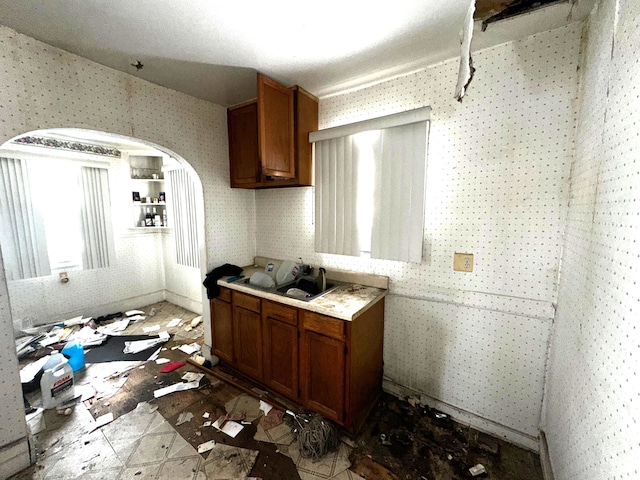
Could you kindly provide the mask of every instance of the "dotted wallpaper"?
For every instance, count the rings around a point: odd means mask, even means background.
[[[638,322],[640,306],[640,97],[640,4],[634,0],[602,0],[592,13],[584,37],[575,160],[572,170],[570,203],[558,301],[558,311],[554,328],[545,405],[544,425],[555,479],[640,479],[640,331]]]
[[[296,259],[335,268],[389,275],[391,292],[385,314],[385,376],[397,382],[535,439],[539,428],[548,341],[557,293],[556,288],[566,214],[574,131],[581,24],[574,24],[475,53],[476,75],[462,104],[453,99],[459,60],[447,61],[414,74],[320,101],[320,129],[429,105],[432,109],[427,176],[427,206],[423,263],[415,264],[314,253],[313,190],[308,188],[256,192],[257,255]],[[453,271],[453,252],[474,253],[474,273]]]
[[[36,130],[60,127],[77,127],[135,137],[165,147],[184,159],[193,167],[200,178],[203,190],[207,270],[226,262],[242,265],[251,263],[255,254],[255,197],[254,192],[230,189],[225,108],[147,82],[132,76],[108,68],[50,46],[0,25],[0,144],[20,134]],[[11,358],[13,335],[0,336],[0,364],[15,374],[6,376],[0,399],[0,424],[5,428],[24,428],[24,414],[15,415],[15,392],[19,390],[16,367]],[[140,239],[124,253],[137,270],[132,281],[155,283],[161,274],[139,260],[145,256],[150,243],[160,242],[159,237],[149,236]],[[73,304],[75,298],[62,292],[43,303],[36,294],[29,297],[35,315],[39,315],[48,303],[54,307],[67,302]],[[12,323],[5,295],[1,298],[0,321],[3,325]],[[103,292],[92,290],[90,278],[81,297],[104,299]],[[127,295],[126,283],[114,286],[113,295]],[[34,281],[35,293],[40,286]],[[4,290],[4,278],[0,281]]]

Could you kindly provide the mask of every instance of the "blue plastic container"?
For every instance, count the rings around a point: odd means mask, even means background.
[[[83,345],[76,340],[72,340],[66,344],[61,353],[67,357],[68,357],[68,361],[74,372],[75,372],[85,367],[85,361],[84,350]]]

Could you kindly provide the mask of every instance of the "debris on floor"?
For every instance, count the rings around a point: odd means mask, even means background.
[[[182,383],[177,383],[154,391],[154,397],[159,398],[163,396],[168,394],[186,390],[190,389],[199,388],[199,382],[185,382],[187,383],[180,382]]]
[[[186,362],[167,362],[160,370],[161,373],[169,373],[182,367],[186,365]]]
[[[197,480],[208,478],[261,478],[268,480],[299,477],[303,480],[358,480],[365,479],[396,480],[407,478],[434,480],[458,480],[487,477],[496,480],[542,480],[542,474],[537,455],[455,422],[449,415],[420,404],[419,397],[396,398],[384,393],[357,436],[340,438],[335,450],[321,456],[317,461],[303,456],[304,448],[292,432],[290,415],[283,413],[285,403],[252,384],[242,384],[242,390],[195,366],[164,374],[159,373],[162,366],[154,361],[160,353],[172,363],[186,360],[186,354],[174,347],[195,343],[194,334],[202,325],[187,334],[181,326],[190,324],[194,317],[167,303],[155,304],[156,316],[130,323],[123,332],[127,335],[140,335],[149,323],[158,324],[165,331],[174,320],[169,342],[162,351],[158,345],[143,360],[87,364],[77,377],[76,394],[80,400],[67,416],[58,414],[56,410],[36,410],[29,418],[28,424],[37,458],[32,477],[22,475],[14,479],[49,477],[134,477],[190,478]],[[240,427],[234,438],[223,431],[235,422]],[[25,395],[38,408],[38,391]],[[481,464],[485,472],[473,476],[471,469]],[[113,325],[122,319],[101,320],[101,326]],[[107,400],[103,394],[120,383],[119,387]],[[75,452],[73,462],[61,461],[71,451]],[[114,420],[95,429],[101,418]],[[214,368],[220,372],[227,374],[225,364]],[[48,354],[52,348],[43,349],[38,346],[36,350]],[[204,453],[197,453],[200,445],[207,445]],[[212,427],[216,418],[222,431]],[[27,370],[20,375],[34,378]],[[253,392],[258,399],[241,391]]]
[[[215,447],[216,442],[213,440],[206,442],[199,445],[197,449],[198,453],[204,453],[211,450]]]
[[[193,413],[189,412],[182,412],[179,416],[177,422],[176,421],[176,426],[182,425],[192,420],[194,416]]]
[[[204,464],[204,470],[209,480],[218,479],[245,478],[249,475],[258,456],[258,451],[225,445],[217,443],[209,454]]]
[[[476,476],[486,473],[486,471],[485,467],[481,464],[478,464],[470,468],[469,469],[470,474],[471,472],[471,475]]]

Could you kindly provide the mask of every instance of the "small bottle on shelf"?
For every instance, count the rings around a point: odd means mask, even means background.
[[[163,226],[165,227],[169,226],[167,224],[167,214],[166,207],[163,211]]]
[[[145,227],[152,227],[153,225],[153,217],[149,208],[146,209],[145,220]]]
[[[153,209],[153,225],[157,227],[159,227],[163,224],[161,224],[161,219],[160,214],[158,214],[155,207]]]

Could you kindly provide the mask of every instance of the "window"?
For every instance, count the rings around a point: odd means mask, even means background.
[[[0,158],[0,182],[2,193],[0,197],[0,221],[3,226],[0,241],[2,245],[8,280],[14,280],[45,276],[64,270],[101,268],[108,267],[114,258],[114,250],[107,169],[84,165],[76,161],[53,159],[36,159]]]
[[[425,201],[427,132],[430,107],[420,109],[311,133],[310,140],[315,143],[316,195],[315,249],[319,252],[359,256],[364,252],[375,258],[420,263],[422,258]]]

